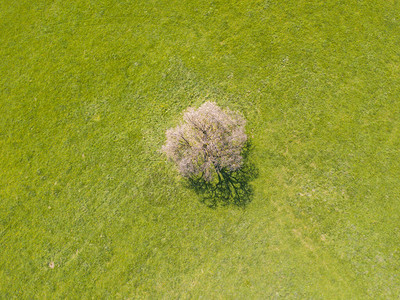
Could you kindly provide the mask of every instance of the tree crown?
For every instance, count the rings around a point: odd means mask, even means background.
[[[189,108],[184,112],[183,121],[179,126],[167,130],[166,135],[167,139],[165,145],[163,145],[162,150],[170,160],[176,163],[181,174],[185,177],[199,177],[210,182],[222,172],[232,172],[238,170],[242,164],[242,150],[247,140],[247,136],[245,133],[245,120],[239,112],[234,112],[228,109],[223,110],[213,102],[206,102],[197,109]]]

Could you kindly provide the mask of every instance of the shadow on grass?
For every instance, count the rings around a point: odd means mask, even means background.
[[[191,178],[187,179],[187,186],[195,191],[201,198],[201,202],[211,208],[215,208],[220,205],[235,205],[243,208],[252,201],[253,195],[253,189],[249,182],[258,176],[258,171],[254,164],[249,161],[249,154],[252,148],[250,142],[248,142],[245,147],[242,154],[243,156],[243,166],[238,170],[233,172],[226,170],[221,170],[219,173],[219,180],[215,182],[208,182],[201,178]]]

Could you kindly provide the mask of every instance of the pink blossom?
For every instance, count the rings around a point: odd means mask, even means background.
[[[245,126],[246,122],[242,115],[237,112],[233,112],[228,109],[223,110],[212,102],[206,102],[197,109],[191,108],[187,109],[183,116],[183,123],[173,129],[168,129],[166,133],[166,143],[162,147],[162,151],[171,161],[175,162],[178,167],[180,173],[185,177],[200,177],[209,182],[213,181],[221,170],[233,172],[239,169],[243,164],[242,150],[247,140],[247,136],[245,133]]]

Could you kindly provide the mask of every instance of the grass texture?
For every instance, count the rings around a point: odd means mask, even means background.
[[[192,298],[221,299],[276,298],[355,299],[400,298],[400,286],[400,6],[398,1],[388,0],[207,1],[49,0],[0,1],[0,298],[30,299],[35,298]],[[186,107],[197,107],[206,101],[216,101],[219,106],[241,111],[248,120],[247,131],[254,147],[248,158],[258,168],[258,177],[251,182],[254,192],[252,200],[244,209],[231,205],[211,209],[202,203],[194,191],[187,188],[174,167],[158,151],[165,140],[165,129],[177,125]]]

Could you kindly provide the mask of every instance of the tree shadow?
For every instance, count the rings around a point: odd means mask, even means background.
[[[243,208],[252,201],[253,195],[253,188],[249,182],[258,177],[258,170],[253,163],[249,161],[249,154],[252,149],[252,144],[248,141],[242,152],[243,160],[243,166],[238,170],[233,172],[224,169],[219,172],[218,179],[213,182],[208,182],[201,178],[188,178],[186,183],[188,187],[194,190],[201,198],[201,202],[211,208],[215,208],[221,205],[223,206],[228,205],[234,205]]]

